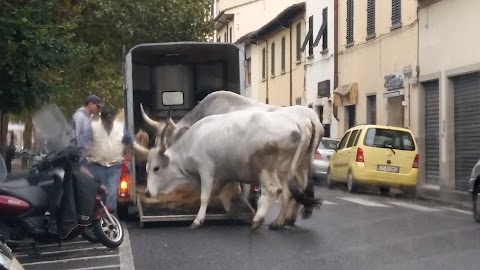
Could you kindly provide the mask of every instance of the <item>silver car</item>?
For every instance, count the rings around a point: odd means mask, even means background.
[[[338,143],[339,143],[340,139],[336,139],[327,137],[324,137],[320,142],[319,146],[315,154],[315,157],[313,163],[313,173],[314,177],[319,178],[324,178],[326,177],[330,159],[336,148]]]

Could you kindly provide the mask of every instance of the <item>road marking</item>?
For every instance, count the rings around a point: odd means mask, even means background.
[[[124,229],[124,236],[123,243],[120,245],[119,249],[120,261],[120,269],[123,270],[133,270],[135,269],[134,265],[134,261],[132,253],[129,235],[126,224],[121,224]]]
[[[390,206],[374,202],[358,198],[346,197],[338,197],[336,198],[340,199],[367,206],[379,207],[390,208]]]
[[[323,202],[322,203],[326,205],[335,205],[338,204],[330,201],[324,200],[323,200]]]
[[[65,242],[61,243],[61,244],[60,248],[64,246],[70,245],[83,244],[91,244],[91,243],[85,240],[81,241],[77,241]],[[18,253],[13,253],[15,254],[19,253],[21,251],[27,250],[31,250],[33,248],[30,246],[28,247],[20,247],[15,249],[15,251]],[[39,249],[41,248],[52,247],[56,247],[59,245],[57,244],[46,244],[44,245],[39,245],[35,246]]]
[[[408,208],[425,212],[437,212],[442,211],[441,209],[431,208],[418,205],[402,202],[390,202],[388,203],[393,204],[402,207]]]
[[[111,254],[113,255],[108,255],[92,256],[76,258],[65,259],[55,260],[45,261],[41,261],[29,263],[22,263],[22,266],[32,265],[47,264],[62,262],[64,263],[65,262],[82,260],[97,259],[114,257],[118,257],[120,255],[118,254]]]
[[[67,270],[86,270],[103,269],[119,267],[122,267],[119,265],[106,265],[102,266],[97,266],[82,268],[72,268]]]
[[[95,246],[97,247],[86,248],[72,249],[66,250],[52,251],[44,252],[40,252],[40,257],[41,255],[54,254],[64,253],[80,251],[96,250],[100,250],[98,251],[105,250],[110,250],[109,248],[102,246]],[[15,257],[26,257],[30,255],[28,254],[18,254],[20,255],[15,255]]]
[[[450,207],[442,207],[442,209],[453,211],[464,214],[468,215],[472,215],[472,212],[467,211],[463,210]]]

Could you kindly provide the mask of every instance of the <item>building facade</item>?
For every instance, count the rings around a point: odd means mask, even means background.
[[[333,101],[332,97],[335,83],[335,57],[336,51],[334,39],[335,35],[335,0],[306,0],[306,14],[305,18],[306,22],[305,37],[301,44],[301,53],[306,54],[305,67],[305,72],[306,90],[305,101],[308,106],[313,108],[318,114],[325,129],[325,137],[332,137],[336,138],[340,136],[337,131],[338,122],[333,116]]]
[[[422,123],[421,136],[425,142],[424,153],[425,171],[423,177],[424,183],[428,186],[442,190],[467,190],[468,182],[472,168],[479,158],[480,148],[480,105],[480,52],[477,41],[480,41],[480,36],[476,35],[480,21],[480,17],[476,15],[480,8],[480,2],[475,0],[419,0],[419,60],[421,95],[418,101],[419,105],[422,109],[419,114]]]
[[[386,1],[364,0],[340,0],[338,6],[338,86],[333,93],[334,113],[339,121],[338,131],[340,135],[353,125],[367,123],[406,127],[410,128],[414,134],[418,134],[418,124],[417,117],[409,117],[413,115],[418,115],[418,109],[414,101],[418,99],[418,84],[416,80],[417,75],[418,37],[417,0],[398,0]]]
[[[288,106],[298,104],[304,105],[305,85],[304,55],[300,53],[298,49],[304,35],[305,23],[305,3],[301,3],[290,6],[281,12],[269,22],[261,27],[250,35],[250,43],[254,46],[251,50],[253,60],[255,58],[259,60],[252,64],[256,65],[256,75],[255,83],[252,87],[257,100],[270,104],[280,106]]]
[[[304,0],[284,0],[280,1],[276,0],[213,0],[215,28],[214,40],[217,42],[235,42],[241,37],[251,32],[256,30],[268,22],[275,17],[286,8],[294,4],[304,2]]]

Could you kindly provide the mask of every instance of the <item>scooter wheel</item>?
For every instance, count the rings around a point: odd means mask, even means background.
[[[81,234],[82,237],[86,240],[92,243],[99,243],[99,241],[94,232],[93,229],[92,225],[91,225],[86,228],[85,229]]]
[[[113,221],[113,225],[107,216],[105,216],[100,219],[93,222],[93,230],[99,242],[105,246],[112,249],[116,248],[122,244],[124,236],[123,228],[121,224],[115,215],[111,215]]]

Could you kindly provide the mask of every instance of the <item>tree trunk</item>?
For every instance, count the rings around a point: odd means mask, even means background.
[[[25,118],[25,126],[23,136],[24,149],[31,149],[32,147],[32,133],[33,129],[32,116],[31,112],[27,112]],[[22,159],[22,168],[27,168],[27,160]]]
[[[2,157],[5,157],[6,153],[7,145],[7,141],[8,125],[9,119],[7,114],[1,111],[0,112],[0,155],[1,153]]]

